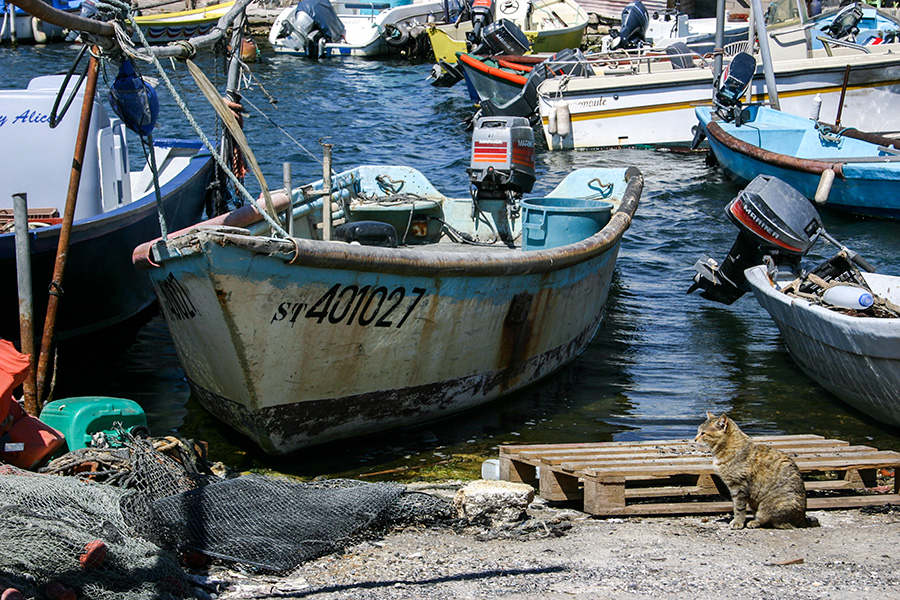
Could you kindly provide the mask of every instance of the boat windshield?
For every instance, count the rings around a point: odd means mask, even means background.
[[[765,12],[767,26],[791,24],[798,24],[805,22],[809,19],[807,8],[804,0],[773,0],[768,6]]]

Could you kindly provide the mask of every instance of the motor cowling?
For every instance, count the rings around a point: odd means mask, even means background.
[[[646,42],[646,33],[649,26],[649,14],[643,3],[639,0],[633,0],[622,11],[621,23],[614,49],[629,49],[638,48]]]
[[[756,70],[756,58],[745,52],[740,52],[734,56],[730,62],[725,66],[715,86],[715,95],[714,100],[716,105],[721,108],[729,108],[739,105],[751,82]]]
[[[699,288],[704,298],[728,304],[732,303],[749,290],[744,275],[746,269],[770,260],[773,264],[795,270],[799,268],[800,258],[806,254],[824,230],[822,222],[816,210],[806,198],[791,186],[774,177],[759,175],[727,205],[726,214],[739,230],[738,237],[721,265],[705,255],[694,266],[696,273],[689,293]]]
[[[534,133],[527,118],[506,116],[479,117],[473,132],[471,162],[467,170],[476,199],[497,198],[511,199],[520,198],[523,194],[531,191],[535,181],[534,156]]]
[[[471,52],[475,54],[480,54],[482,49],[483,41],[482,34],[484,29],[493,19],[493,0],[473,0],[470,10],[473,28],[466,36]]]

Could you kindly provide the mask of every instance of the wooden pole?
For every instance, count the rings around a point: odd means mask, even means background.
[[[30,373],[23,383],[23,394],[26,413],[37,417],[40,411],[37,403],[35,385],[34,356],[34,328],[33,297],[30,242],[28,226],[27,197],[25,193],[13,194],[15,234],[17,280],[18,288],[18,302],[20,326],[20,348],[23,354],[28,355],[31,365]]]
[[[89,63],[80,121],[78,130],[63,219],[60,230],[56,261],[50,286],[48,306],[45,318],[36,378],[37,404],[42,407],[48,396],[46,386],[49,363],[55,332],[56,317],[62,289],[62,284],[69,247],[69,243],[87,143],[97,85],[99,61],[93,55]]]

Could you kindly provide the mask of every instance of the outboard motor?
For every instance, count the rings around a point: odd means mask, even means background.
[[[491,208],[495,222],[499,222],[499,212],[505,209],[507,224],[499,229],[498,233],[504,241],[511,243],[509,222],[518,215],[519,207],[518,203],[523,194],[531,191],[535,181],[534,156],[534,133],[527,118],[510,116],[479,117],[474,129],[472,139],[472,156],[468,172],[474,204],[473,210],[483,210],[489,204],[500,204]]]
[[[855,41],[856,36],[859,32],[858,25],[863,16],[863,12],[858,3],[853,3],[840,10],[835,16],[830,25],[822,28],[822,31],[833,38],[839,40]]]
[[[743,272],[748,268],[766,262],[795,273],[799,271],[800,260],[824,231],[822,222],[814,206],[795,189],[777,178],[759,174],[726,208],[726,214],[739,230],[738,237],[721,265],[706,255],[693,266],[697,273],[688,293],[702,288],[701,297],[730,305],[749,290]]]
[[[613,49],[630,49],[639,48],[647,42],[645,38],[649,23],[649,15],[647,10],[640,0],[633,0],[622,10],[621,25],[619,30],[617,39],[613,45]]]
[[[756,59],[745,51],[735,55],[732,59],[724,68],[719,78],[716,82],[713,101],[720,116],[729,120],[734,119],[736,123],[740,125],[741,100],[749,87],[756,70]]]
[[[493,21],[493,0],[474,0],[470,9],[473,28],[466,36],[470,49],[473,54],[481,54],[483,49],[483,29]]]
[[[281,39],[285,45],[299,51],[305,51],[307,56],[311,58],[319,58],[325,54],[325,43],[330,42],[336,42],[343,38],[345,31],[344,27],[333,7],[328,0],[301,0],[291,16],[283,21],[281,30],[278,34],[277,39]]]

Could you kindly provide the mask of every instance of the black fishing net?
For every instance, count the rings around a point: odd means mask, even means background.
[[[128,439],[125,448],[91,449],[61,457],[46,467],[50,473],[69,472],[68,476],[28,473],[3,466],[0,473],[0,590],[14,587],[28,597],[62,600],[74,596],[104,600],[163,600],[193,597],[193,590],[179,560],[191,551],[250,570],[278,573],[288,572],[303,562],[380,534],[398,524],[442,522],[451,518],[450,504],[427,494],[409,493],[403,485],[343,480],[301,482],[284,477],[249,475],[225,479],[214,475],[186,449],[147,440]]]

